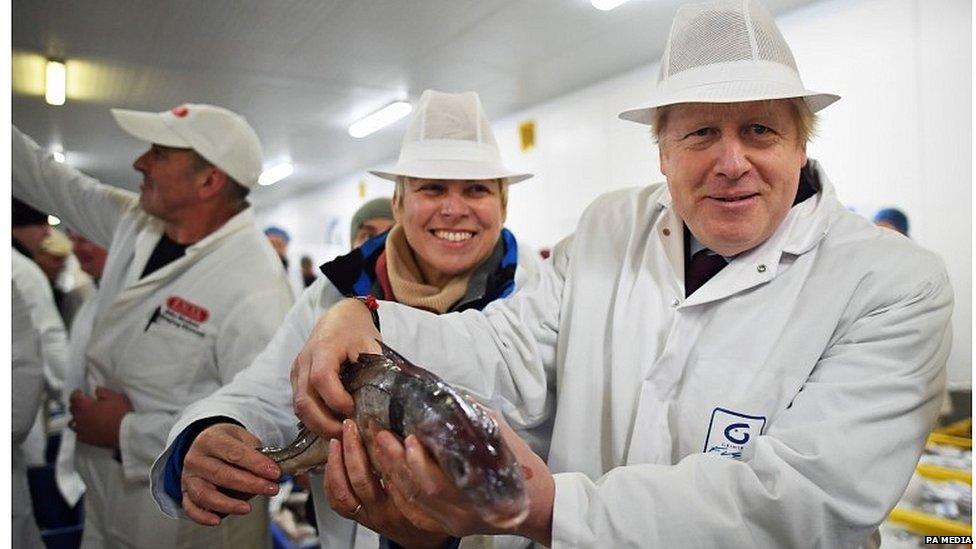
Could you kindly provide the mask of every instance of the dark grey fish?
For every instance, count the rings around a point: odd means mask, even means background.
[[[342,383],[355,402],[354,419],[364,440],[364,445],[375,464],[372,435],[377,428],[388,429],[402,438],[414,434],[437,462],[448,478],[479,507],[483,514],[489,518],[521,520],[528,511],[522,468],[501,438],[500,430],[494,419],[469,396],[452,387],[434,374],[411,363],[381,341],[382,355],[362,353],[356,363],[346,363],[341,373]],[[261,451],[276,461],[285,474],[297,474],[323,465],[328,455],[328,442],[301,426],[299,434],[293,443],[284,448],[262,447]]]

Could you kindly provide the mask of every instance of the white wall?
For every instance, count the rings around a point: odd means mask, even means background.
[[[777,19],[783,34],[792,47],[806,85],[811,89],[841,94],[842,100],[822,112],[819,136],[809,147],[809,155],[822,161],[843,202],[868,217],[884,206],[895,205],[910,215],[912,238],[945,258],[956,293],[953,352],[949,364],[949,381],[953,387],[971,387],[971,183],[971,3],[965,0],[829,0],[800,9]],[[572,231],[583,208],[598,195],[612,189],[661,181],[656,150],[645,127],[615,119],[619,111],[642,104],[658,73],[656,63],[495,121],[494,128],[503,154],[512,168],[533,172],[537,176],[512,188],[507,225],[524,241],[540,247],[550,246]],[[363,200],[392,192],[392,185],[362,172],[258,213],[262,221],[287,227],[292,233],[294,263],[303,249],[318,263],[346,250],[350,216]],[[518,147],[518,123],[530,119],[536,122],[536,149],[522,154]],[[328,225],[338,225],[331,245],[324,242]],[[366,198],[359,198],[358,183],[366,180]]]

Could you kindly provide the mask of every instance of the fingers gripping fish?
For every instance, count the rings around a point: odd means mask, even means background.
[[[344,364],[340,378],[354,401],[354,419],[363,437],[368,454],[373,458],[373,435],[378,428],[388,429],[402,438],[415,435],[457,487],[487,512],[508,516],[519,514],[527,509],[522,469],[505,443],[493,418],[467,395],[450,386],[434,374],[411,363],[380,341],[383,355],[362,353],[357,361]],[[271,447],[261,448],[261,452],[275,460],[285,474],[297,474],[323,466],[328,456],[328,441],[299,424],[299,433],[295,440],[285,448]]]

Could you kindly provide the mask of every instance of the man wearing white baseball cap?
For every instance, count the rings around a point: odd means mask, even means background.
[[[487,523],[443,476],[419,442],[377,434],[380,473],[410,501],[401,510],[418,521],[435,521],[456,534],[511,531],[551,547],[853,547],[877,543],[876,529],[903,493],[938,411],[948,350],[952,292],[940,258],[907,240],[878,228],[844,208],[820,165],[805,155],[816,113],[838,97],[807,90],[801,83],[792,54],[769,13],[754,0],[721,0],[679,7],[663,58],[657,87],[648,106],[620,116],[653,126],[667,183],[612,192],[596,200],[583,215],[575,233],[556,246],[537,283],[479,312],[434,316],[384,301],[378,308],[378,330],[367,308],[355,300],[340,301],[320,321],[292,369],[299,418],[314,431],[338,437],[338,419],[351,412],[351,399],[335,379],[342,359],[375,350],[375,337],[496,406],[515,428],[555,418],[547,467],[534,460],[517,439],[509,439],[532,473],[526,475],[531,505],[527,519],[516,526]]]
[[[66,388],[72,418],[69,424],[76,438],[74,463],[87,488],[83,547],[168,547],[265,546],[269,536],[266,513],[257,512],[216,530],[164,518],[155,509],[149,490],[149,468],[163,447],[165,434],[185,407],[229,382],[265,346],[293,301],[277,257],[255,223],[246,196],[261,174],[261,147],[255,132],[239,114],[211,105],[187,104],[159,113],[116,110],[111,112],[122,129],[151,146],[132,165],[143,176],[139,194],[105,185],[58,161],[14,127],[12,139],[13,195],[58,216],[85,237],[109,250],[82,359],[71,365],[73,386]],[[254,499],[256,507],[266,506],[266,500]]]

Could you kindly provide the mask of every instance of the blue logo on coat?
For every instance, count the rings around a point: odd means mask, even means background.
[[[743,459],[744,452],[751,449],[751,443],[757,437],[762,434],[766,421],[764,416],[749,415],[717,407],[712,412],[703,450],[706,453],[715,453],[722,456],[740,460]]]

